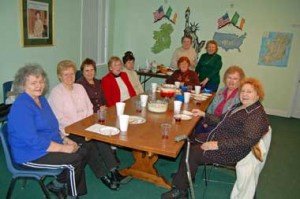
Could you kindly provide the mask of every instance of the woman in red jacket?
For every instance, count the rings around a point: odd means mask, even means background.
[[[102,87],[107,104],[108,107],[113,106],[118,102],[127,100],[128,99],[136,95],[136,93],[126,73],[122,72],[122,63],[120,58],[115,56],[112,56],[109,61],[108,64],[109,73],[105,76],[102,79],[101,84],[102,82]]]

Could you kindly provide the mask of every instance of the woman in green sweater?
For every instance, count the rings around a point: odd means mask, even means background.
[[[221,56],[217,54],[218,49],[218,45],[216,41],[212,40],[211,40],[206,43],[206,53],[202,54],[197,65],[195,70],[198,75],[199,75],[199,79],[201,87],[212,91],[215,92],[219,89],[218,88],[220,81],[220,77],[219,73],[221,69],[222,65],[222,60]]]

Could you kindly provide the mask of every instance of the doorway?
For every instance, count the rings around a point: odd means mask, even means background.
[[[298,80],[296,84],[296,92],[293,102],[293,104],[291,112],[291,117],[298,118],[300,118],[300,73],[299,71]]]

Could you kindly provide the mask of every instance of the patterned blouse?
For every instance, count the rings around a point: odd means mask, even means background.
[[[209,133],[198,134],[198,139],[204,142],[209,141],[217,141],[219,149],[215,150],[206,151],[204,152],[206,157],[216,163],[225,164],[231,163],[235,163],[242,159],[251,151],[251,147],[257,143],[263,136],[264,134],[268,132],[269,122],[267,116],[261,103],[259,101],[243,109],[237,111],[235,110],[241,106],[241,102],[235,106],[229,111],[221,116],[217,116],[213,114],[206,113],[204,120],[210,125],[218,125]]]
[[[200,85],[199,79],[197,73],[191,70],[188,70],[185,72],[184,73],[179,70],[176,70],[171,76],[167,78],[166,83],[169,84],[173,84],[176,82],[174,81],[184,82],[185,87],[186,86],[189,85],[193,86],[198,85]]]

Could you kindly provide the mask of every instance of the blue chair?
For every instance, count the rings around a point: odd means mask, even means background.
[[[4,82],[3,85],[3,102],[4,104],[7,97],[7,92],[8,94],[9,90],[10,92],[12,87],[13,81],[6,81],[8,82]]]
[[[81,71],[79,70],[77,70],[75,76],[75,81],[76,81],[83,76]]]
[[[15,184],[18,179],[34,179],[38,181],[46,198],[50,199],[49,191],[48,190],[44,183],[45,178],[49,176],[53,177],[58,175],[64,170],[62,169],[39,169],[29,168],[23,167],[13,162],[11,155],[10,147],[8,141],[7,123],[5,123],[2,127],[1,132],[0,130],[0,135],[5,156],[8,169],[12,175],[12,179],[6,196],[6,199],[10,199],[13,192]]]

